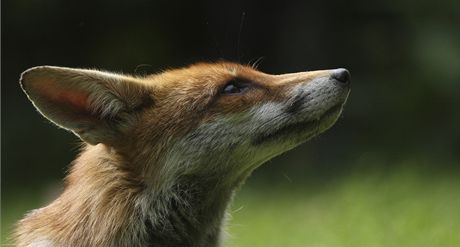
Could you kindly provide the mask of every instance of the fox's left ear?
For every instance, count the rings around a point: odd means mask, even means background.
[[[46,66],[31,68],[23,73],[20,80],[22,88],[39,112],[55,124],[73,132],[83,140],[94,145],[99,143],[112,144],[122,137],[122,132],[132,119],[135,112],[152,103],[151,90],[137,79],[132,77],[93,70],[76,69]]]

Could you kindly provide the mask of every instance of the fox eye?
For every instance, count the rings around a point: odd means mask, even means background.
[[[221,94],[229,95],[234,94],[239,94],[244,92],[249,88],[250,82],[243,80],[237,79],[235,79],[230,81],[222,88]]]

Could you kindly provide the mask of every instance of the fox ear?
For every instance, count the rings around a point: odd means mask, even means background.
[[[44,66],[31,68],[21,75],[20,83],[22,88],[39,112],[55,124],[74,133],[83,140],[93,145],[100,143],[111,144],[122,136],[123,129],[128,123],[134,112],[152,103],[151,90],[134,78],[100,71]]]

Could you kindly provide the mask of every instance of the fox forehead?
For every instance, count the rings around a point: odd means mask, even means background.
[[[199,63],[183,68],[168,70],[161,73],[148,76],[142,82],[156,89],[152,91],[155,104],[146,111],[144,122],[150,122],[158,127],[166,127],[166,122],[170,125],[180,126],[182,121],[187,127],[194,126],[193,122],[198,122],[211,119],[215,115],[231,114],[245,111],[251,106],[267,100],[274,100],[281,96],[275,85],[277,77],[256,70],[250,67],[234,63],[222,62],[220,63]],[[252,85],[250,90],[244,94],[233,96],[224,96],[219,94],[220,90],[230,81],[236,78],[244,79],[250,81]],[[160,126],[157,122],[164,123]],[[175,128],[175,134],[177,134],[177,128]]]
[[[186,67],[177,69],[167,70],[161,73],[148,76],[146,79],[157,86],[163,87],[169,87],[172,85],[182,85],[187,84],[196,86],[198,84],[204,86],[202,87],[208,86],[212,87],[218,85],[217,83],[239,76],[256,81],[262,79],[266,81],[270,78],[270,75],[264,73],[256,70],[248,66],[234,63],[223,62],[219,63],[199,63]]]

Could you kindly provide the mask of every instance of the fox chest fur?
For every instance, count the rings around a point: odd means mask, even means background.
[[[24,72],[21,78],[21,86],[38,111],[56,125],[74,133],[86,143],[81,153],[73,163],[65,180],[65,189],[59,197],[46,207],[32,211],[18,224],[15,234],[16,245],[21,247],[136,246],[195,246],[212,247],[219,246],[222,238],[226,211],[234,193],[252,171],[271,158],[297,146],[332,126],[342,111],[350,90],[349,73],[344,69],[326,70],[276,75],[265,74],[247,66],[230,63],[200,64],[144,77],[138,77],[99,71],[45,66],[32,68]]]

